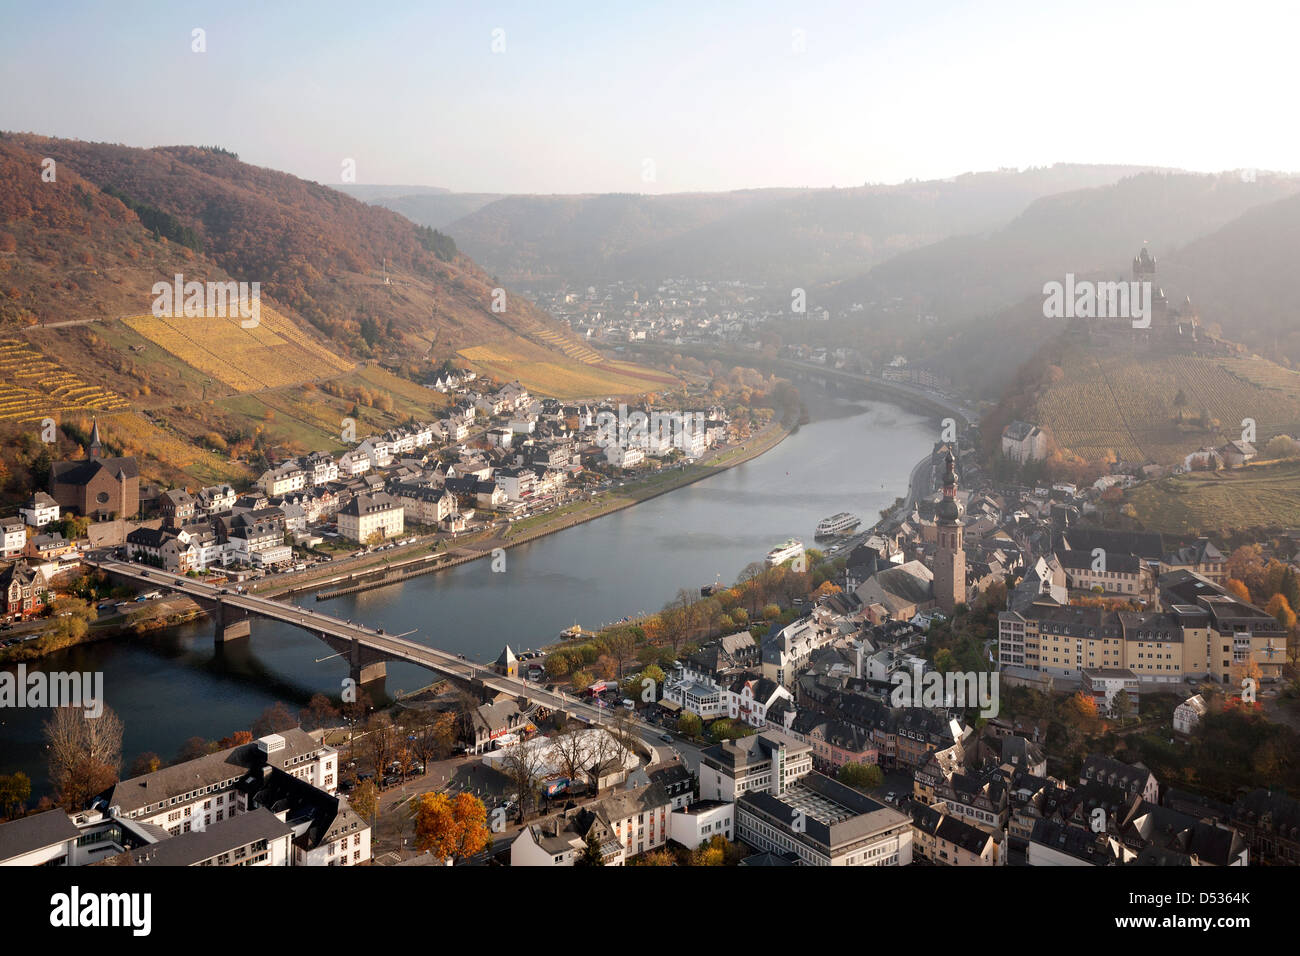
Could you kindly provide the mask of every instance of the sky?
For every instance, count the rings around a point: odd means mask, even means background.
[[[1292,104],[1300,63],[1294,52],[1300,6],[1285,2],[957,2],[650,2],[360,2],[28,3],[0,0],[0,129],[143,146],[221,145],[248,161],[324,183],[345,182],[350,159],[356,183],[422,185],[465,191],[531,193],[711,191],[774,186],[850,186],[947,177],[970,171],[1069,162],[1155,165],[1200,170],[1300,170],[1300,127]]]

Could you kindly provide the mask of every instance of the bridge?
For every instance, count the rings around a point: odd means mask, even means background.
[[[111,559],[86,559],[86,563],[119,580],[147,588],[160,588],[186,595],[213,614],[215,621],[215,641],[219,644],[251,636],[250,619],[255,616],[286,623],[309,632],[347,660],[350,677],[358,687],[383,680],[387,661],[405,661],[468,685],[521,698],[592,722],[603,723],[608,717],[607,712],[572,695],[553,691],[519,677],[510,677],[446,651],[313,610],[238,591],[226,585],[212,584],[152,567]]]

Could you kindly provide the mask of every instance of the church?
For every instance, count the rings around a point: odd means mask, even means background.
[[[93,424],[88,458],[54,463],[51,470],[50,494],[64,511],[71,510],[96,521],[134,517],[139,510],[139,469],[135,457],[104,458],[97,420]]]

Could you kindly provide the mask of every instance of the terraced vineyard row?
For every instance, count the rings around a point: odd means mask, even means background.
[[[0,339],[0,422],[28,422],[80,411],[113,411],[127,408],[128,404],[122,397],[107,389],[89,384],[48,359],[29,344],[20,340]]]
[[[567,356],[585,364],[594,365],[605,361],[603,356],[571,335],[555,328],[550,327],[526,315],[517,315],[516,326],[520,333],[537,339],[549,346],[558,349]]]
[[[259,325],[248,329],[241,327],[239,318],[161,318],[151,315],[132,316],[123,320],[130,328],[196,369],[240,392],[252,391],[294,384],[308,380],[333,376],[351,370],[354,366],[311,339],[281,315],[262,305]]]

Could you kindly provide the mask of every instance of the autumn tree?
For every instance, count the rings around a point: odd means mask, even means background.
[[[117,781],[120,769],[123,725],[116,713],[106,706],[98,717],[88,717],[82,707],[59,707],[43,726],[49,757],[49,778],[54,785],[57,803],[67,810],[81,810],[91,798],[110,787]]]
[[[26,802],[31,796],[31,780],[25,773],[18,771],[11,775],[0,775],[0,812],[6,818],[17,818],[23,814]]]
[[[298,726],[298,720],[281,701],[277,701],[266,708],[253,724],[251,729],[254,736],[258,738],[294,728]]]
[[[482,801],[470,794],[462,792],[453,799],[442,793],[425,793],[419,799],[416,809],[416,848],[423,852],[428,852],[440,859],[461,859],[478,853],[488,845],[491,839],[491,833],[486,822],[486,809]]]
[[[368,820],[373,823],[378,810],[379,790],[377,786],[373,781],[367,780],[356,787],[351,796],[349,802],[355,812],[364,819]]]
[[[397,751],[397,735],[391,718],[386,713],[380,712],[372,715],[365,727],[364,735],[360,738],[360,746],[363,754],[373,770],[378,775],[384,774]]]
[[[1296,625],[1297,617],[1285,595],[1277,592],[1269,601],[1265,609],[1268,614],[1276,619],[1287,630],[1293,629]]]
[[[861,792],[869,792],[880,787],[884,784],[884,776],[879,765],[851,762],[845,764],[840,770],[837,776],[838,781]]]
[[[452,817],[454,824],[454,837],[451,848],[451,856],[458,860],[477,854],[491,843],[491,832],[487,822],[486,807],[480,799],[467,792],[461,792],[452,800]]]
[[[1239,600],[1249,604],[1253,602],[1249,591],[1244,582],[1236,578],[1228,578],[1224,586],[1227,591]]]
[[[305,727],[318,728],[325,726],[339,717],[339,712],[325,694],[317,693],[312,695],[307,705],[300,713],[300,724]]]
[[[163,767],[162,761],[158,754],[148,751],[139,755],[132,764],[128,775],[133,778],[155,772]]]

